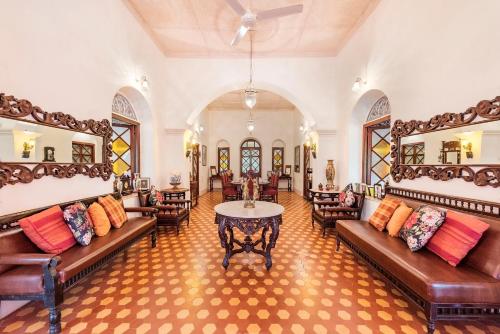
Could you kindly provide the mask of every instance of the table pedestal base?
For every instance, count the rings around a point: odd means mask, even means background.
[[[252,252],[264,256],[266,269],[269,270],[272,266],[271,249],[275,247],[279,234],[279,226],[282,220],[281,215],[267,218],[255,219],[250,219],[227,217],[216,213],[216,222],[218,225],[218,230],[222,248],[225,248],[226,253],[222,262],[222,266],[227,269],[229,265],[229,260],[233,255],[244,252],[248,253]],[[234,238],[233,228],[235,227],[246,235],[243,241]],[[252,235],[256,234],[262,228],[261,237],[255,241],[252,240]],[[269,230],[272,230],[268,241],[265,239]],[[241,248],[234,249],[235,244]],[[260,250],[258,247],[260,244]]]

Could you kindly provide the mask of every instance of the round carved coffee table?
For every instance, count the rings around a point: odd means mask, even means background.
[[[222,247],[226,252],[222,264],[226,270],[229,265],[229,260],[233,255],[244,252],[248,253],[252,252],[264,256],[266,260],[265,264],[268,271],[272,266],[271,249],[275,247],[279,234],[279,227],[282,221],[282,214],[284,211],[284,207],[275,203],[260,201],[255,201],[255,208],[244,208],[244,201],[233,201],[219,204],[214,207],[216,213],[215,222],[218,226],[218,231]],[[245,235],[243,242],[234,238],[233,230],[235,227]],[[262,233],[259,239],[253,241],[252,236],[262,229]],[[271,231],[268,242],[266,236],[270,229]],[[234,250],[234,244],[238,245],[240,248]],[[261,249],[257,248],[260,243]]]

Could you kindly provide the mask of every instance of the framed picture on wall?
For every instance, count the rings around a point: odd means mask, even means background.
[[[299,145],[295,147],[294,156],[294,164],[295,172],[298,173],[300,172],[300,147]]]
[[[207,164],[207,147],[206,145],[202,145],[202,166],[206,166]]]
[[[143,177],[138,179],[139,180],[138,185],[138,190],[145,191],[145,190],[149,190],[151,185],[150,186],[151,180],[149,177]]]
[[[43,162],[55,162],[55,148],[53,147],[44,147],[44,157]]]

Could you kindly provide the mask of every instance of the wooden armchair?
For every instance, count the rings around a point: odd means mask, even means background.
[[[189,226],[190,219],[190,215],[191,201],[184,199],[172,199],[163,201],[159,204],[151,206],[150,204],[149,197],[151,196],[151,192],[139,192],[139,199],[141,206],[148,206],[153,208],[157,210],[155,215],[157,219],[157,226],[175,226],[177,234],[179,233],[180,226],[182,222],[187,221],[187,226]]]
[[[237,200],[238,198],[238,191],[236,186],[231,183],[231,176],[229,173],[225,172],[221,174],[223,202],[225,202],[231,200]]]
[[[260,195],[260,200],[269,201],[271,201],[277,203],[278,201],[278,189],[279,175],[276,173],[272,173],[271,175],[269,184],[264,186],[263,190]]]
[[[315,199],[312,204],[312,227],[314,228],[315,222],[319,222],[323,229],[323,237],[325,237],[326,232],[326,228],[333,228],[336,235],[336,224],[337,220],[359,220],[361,217],[365,195],[364,193],[354,193],[355,198],[355,202],[352,207],[342,206],[338,199],[322,200]]]

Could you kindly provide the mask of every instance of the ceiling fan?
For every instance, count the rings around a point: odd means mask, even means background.
[[[241,25],[231,43],[231,47],[237,45],[241,39],[245,36],[247,32],[255,27],[257,21],[261,21],[300,13],[303,11],[303,4],[294,5],[267,10],[255,13],[245,9],[238,0],[226,0],[226,2],[237,14],[241,16]]]

